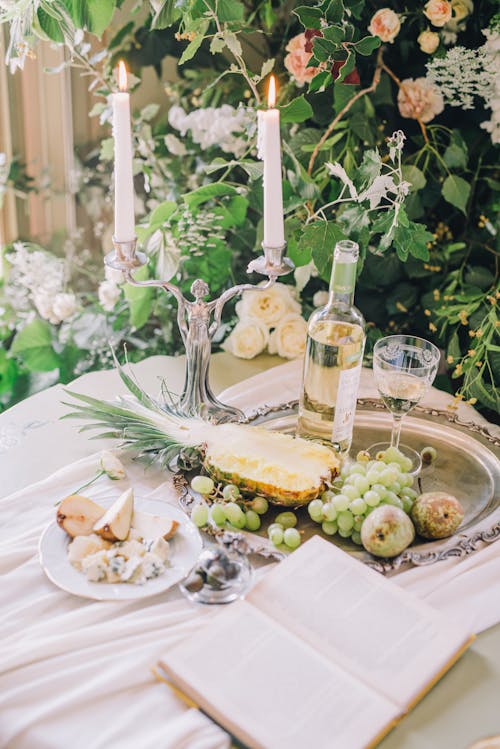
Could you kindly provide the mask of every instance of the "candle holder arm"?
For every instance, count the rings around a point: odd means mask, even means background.
[[[235,296],[239,295],[247,291],[263,291],[273,286],[276,281],[276,278],[270,278],[266,283],[261,286],[257,286],[250,284],[241,284],[231,288],[222,293],[218,299],[211,303],[214,305],[213,310],[214,319],[210,326],[209,331],[210,338],[212,339],[220,325],[223,308],[227,302],[231,300]]]

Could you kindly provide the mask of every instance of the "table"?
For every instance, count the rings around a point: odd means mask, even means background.
[[[498,716],[498,697],[500,690],[500,624],[480,634],[470,650],[409,715],[379,745],[381,749],[420,749],[435,747],[442,749],[465,749],[475,740],[500,732],[500,720]],[[5,496],[46,476],[64,465],[94,452],[109,443],[101,440],[89,441],[86,433],[79,435],[73,422],[58,420],[66,409],[61,403],[65,393],[62,386],[55,386],[24,401],[0,416],[0,497]],[[226,353],[214,355],[212,365],[212,382],[216,393],[229,386],[281,362],[277,357],[262,356],[250,361],[241,361]],[[153,357],[135,366],[136,375],[145,388],[151,392],[159,390],[158,377],[166,376],[172,391],[182,388],[184,357]],[[100,372],[85,375],[70,385],[77,391],[109,399],[124,389],[115,372]],[[106,746],[111,749],[123,746],[111,740]],[[54,744],[49,749],[61,749],[65,744]],[[13,749],[27,744],[6,744]],[[158,710],[161,699],[153,707]],[[115,707],[121,707],[119,698]],[[1,717],[0,713],[0,744],[1,740]]]

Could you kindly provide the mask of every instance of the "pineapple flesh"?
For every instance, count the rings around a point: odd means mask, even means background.
[[[303,505],[316,497],[325,489],[325,483],[338,474],[339,460],[334,451],[324,445],[257,427],[252,427],[239,424],[225,424],[217,426],[217,438],[207,442],[204,464],[206,470],[214,479],[235,484],[242,490],[265,496],[273,503],[290,506]]]

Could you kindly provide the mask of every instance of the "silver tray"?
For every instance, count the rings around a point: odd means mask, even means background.
[[[406,550],[393,559],[379,559],[355,545],[348,539],[323,534],[319,525],[310,520],[306,508],[300,508],[297,513],[304,540],[317,533],[383,574],[393,572],[409,565],[428,565],[448,558],[465,556],[500,538],[500,441],[485,428],[476,424],[463,422],[447,412],[419,407],[403,421],[402,442],[419,451],[428,444],[434,446],[438,454],[437,461],[423,468],[418,480],[419,491],[447,490],[456,496],[464,506],[465,516],[458,533],[449,538],[431,542],[418,539]],[[390,434],[391,418],[380,400],[365,399],[359,400],[355,422],[352,454],[374,443],[387,440]],[[257,554],[267,558],[282,559],[286,554],[274,548],[267,539],[266,528],[280,510],[267,512],[260,530],[256,533],[226,531],[209,527],[209,532],[248,554]],[[248,418],[248,422],[284,432],[294,433],[296,421],[296,401],[276,407],[262,407]],[[181,506],[189,513],[194,502],[199,500],[189,488],[188,476],[179,471],[173,478],[179,493]]]

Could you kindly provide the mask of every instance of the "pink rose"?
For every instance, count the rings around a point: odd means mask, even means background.
[[[426,30],[421,32],[417,39],[417,41],[422,51],[427,54],[433,54],[439,46],[440,40],[439,34],[430,30]]]
[[[306,51],[306,45],[310,46],[310,41],[303,32],[291,39],[286,47],[287,54],[284,60],[285,66],[292,76],[298,86],[302,86],[312,80],[316,74],[320,72],[325,68],[324,62],[318,67],[306,67],[313,53]]]
[[[406,79],[401,82],[401,86],[398,95],[398,102],[399,110],[402,116],[407,118],[418,119],[425,123],[430,122],[438,114],[443,111],[444,107],[443,97],[439,91],[430,81],[423,77],[415,79]]]
[[[452,4],[447,0],[429,0],[425,6],[424,11],[425,15],[434,26],[438,27],[442,27],[452,19]]]
[[[392,43],[399,32],[401,25],[399,15],[389,8],[382,8],[375,13],[371,20],[368,30],[373,36],[377,36],[384,42],[388,42]]]

